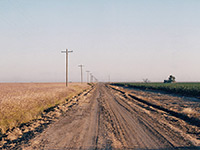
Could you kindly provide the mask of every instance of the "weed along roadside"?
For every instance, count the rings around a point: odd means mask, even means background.
[[[0,86],[0,140],[4,134],[11,131],[17,127],[20,127],[21,124],[25,124],[31,121],[31,120],[40,119],[43,114],[43,112],[47,112],[49,109],[59,105],[65,103],[73,97],[80,94],[86,90],[91,88],[92,86],[85,83],[85,84],[74,83],[70,83],[68,88],[66,88],[64,83],[1,83]]]

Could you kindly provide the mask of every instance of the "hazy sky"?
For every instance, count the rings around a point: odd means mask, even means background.
[[[0,0],[0,82],[60,82],[65,81],[65,55],[59,52],[67,48],[75,51],[69,55],[69,81],[80,81],[80,71],[79,64],[84,64],[84,78],[86,82],[86,70],[90,70],[100,81],[108,81],[109,74],[112,81],[142,81],[142,79],[147,78],[152,81],[162,81],[172,74],[177,78],[177,81],[200,81],[200,18],[200,0]]]

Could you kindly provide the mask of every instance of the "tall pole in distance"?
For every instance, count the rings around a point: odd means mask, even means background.
[[[83,72],[82,71],[83,65],[81,65],[77,66],[81,68],[81,83],[83,83]]]
[[[90,82],[93,83],[93,76],[91,72],[90,74],[90,78],[91,76]]]
[[[66,53],[66,88],[68,85],[68,54],[73,52],[74,51],[69,51],[67,48],[66,51],[61,51],[61,53]]]
[[[94,77],[95,82],[97,83],[98,81],[96,77]]]
[[[91,71],[86,71],[87,73],[87,83],[89,83],[89,72]]]

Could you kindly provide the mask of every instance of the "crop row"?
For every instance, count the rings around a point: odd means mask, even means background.
[[[195,97],[200,98],[200,83],[114,83],[114,85],[129,87],[141,89],[146,90],[151,90],[164,91],[169,93],[180,94],[186,96],[191,96]]]

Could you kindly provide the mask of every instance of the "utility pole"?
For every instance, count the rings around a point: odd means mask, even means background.
[[[96,77],[94,77],[95,82],[97,83],[98,82]]]
[[[91,79],[90,80],[92,84],[93,82],[93,76],[91,72],[90,75]]]
[[[81,83],[83,83],[83,72],[82,71],[83,65],[81,65],[77,66],[81,68]]]
[[[98,83],[98,79],[96,78],[95,77],[95,82]]]
[[[68,85],[68,54],[73,52],[74,51],[69,51],[67,48],[66,51],[61,51],[61,53],[66,53],[66,88]]]
[[[87,83],[89,83],[89,72],[91,71],[86,71],[87,73]]]

